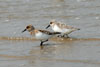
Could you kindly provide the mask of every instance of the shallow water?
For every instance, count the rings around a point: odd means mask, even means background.
[[[0,0],[0,67],[62,67],[87,67],[100,67],[100,31],[98,30],[100,25],[100,0]],[[62,38],[54,37],[52,38],[42,47],[39,46],[40,43],[41,42],[30,36],[28,32],[22,33],[21,32],[25,27],[26,25],[31,24],[35,26],[36,28],[41,29],[45,29],[45,28],[49,23],[52,19],[56,19],[58,21],[64,22],[64,23],[81,29],[81,30],[74,32],[69,35],[72,38]],[[47,29],[51,31],[51,28]]]

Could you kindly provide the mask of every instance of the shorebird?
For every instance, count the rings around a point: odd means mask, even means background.
[[[79,30],[81,30],[79,28],[75,28],[71,26],[63,24],[64,23],[60,23],[54,20],[50,22],[50,23],[46,28],[46,29],[50,27],[51,27],[54,32],[61,32],[61,37],[68,36],[66,37],[70,37],[67,35],[74,31]]]
[[[52,32],[44,30],[40,30],[36,29],[35,28],[34,26],[30,24],[31,25],[26,26],[26,27],[22,32],[28,31],[29,33],[30,31],[30,34],[35,36],[35,38],[40,40],[41,41],[40,46],[42,46],[44,42],[47,42],[49,38],[50,38],[54,35],[58,34],[62,34],[59,32]]]

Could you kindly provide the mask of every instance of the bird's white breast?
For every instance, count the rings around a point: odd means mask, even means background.
[[[35,36],[37,39],[41,39],[45,40],[50,38],[52,35],[50,35],[40,32],[39,32],[35,34]]]
[[[62,32],[62,30],[56,25],[55,25],[51,28],[56,32]]]
[[[72,32],[72,29],[62,28],[61,28],[56,25],[52,26],[52,29],[56,32],[61,32],[63,34],[68,34]]]

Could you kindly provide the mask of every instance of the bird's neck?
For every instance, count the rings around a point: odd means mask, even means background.
[[[29,31],[32,36],[34,34],[34,30],[36,29],[33,29]]]
[[[35,29],[31,31],[30,32],[31,35],[35,35],[35,34],[39,33],[39,31]]]

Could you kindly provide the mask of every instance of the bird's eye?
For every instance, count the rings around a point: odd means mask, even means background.
[[[53,22],[50,22],[51,25]]]
[[[30,26],[25,27],[28,29],[29,27]]]

